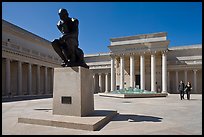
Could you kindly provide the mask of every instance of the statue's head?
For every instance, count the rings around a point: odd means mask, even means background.
[[[64,20],[69,17],[69,15],[66,9],[61,8],[61,10],[60,8],[58,13],[59,15],[61,20]]]

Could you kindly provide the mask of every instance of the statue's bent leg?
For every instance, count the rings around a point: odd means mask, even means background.
[[[75,42],[75,39],[70,38],[66,40],[67,50],[67,55],[69,52],[70,62],[71,66],[76,66],[76,47],[78,43]]]
[[[62,51],[60,43],[58,39],[55,39],[52,43],[51,41],[52,45],[53,48],[56,52],[61,58],[64,62],[66,64],[68,62],[65,56]]]
[[[89,67],[85,62],[84,58],[84,54],[82,50],[79,48],[77,48],[77,53],[76,51],[77,55],[77,60],[79,61],[77,61],[80,67],[81,66],[89,69]]]

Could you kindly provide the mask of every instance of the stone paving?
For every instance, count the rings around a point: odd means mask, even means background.
[[[179,94],[170,94],[166,97],[150,98],[119,98],[103,97],[96,94],[94,96],[94,105],[95,109],[108,110],[116,110],[119,114],[112,119],[111,121],[98,131],[91,131],[72,129],[56,127],[35,125],[31,124],[18,123],[17,121],[19,116],[23,114],[27,109],[34,109],[37,111],[47,111],[52,110],[52,98],[40,99],[29,100],[8,102],[2,103],[2,134],[5,135],[89,135],[145,135],[202,135],[202,94],[191,94],[191,100],[180,100]]]

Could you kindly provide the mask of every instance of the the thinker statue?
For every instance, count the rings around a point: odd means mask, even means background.
[[[58,39],[54,39],[56,40],[52,41],[52,45],[57,54],[60,56],[63,61],[61,65],[61,66],[66,67],[83,66],[81,67],[89,68],[89,66],[85,63],[84,58],[84,54],[82,50],[78,47],[79,45],[78,38],[79,30],[78,28],[79,22],[78,20],[74,18],[70,18],[68,13],[66,9],[59,9],[59,13],[60,20],[57,25],[57,27],[60,31],[62,34],[62,36]]]

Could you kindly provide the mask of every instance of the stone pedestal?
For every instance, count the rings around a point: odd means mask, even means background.
[[[82,67],[66,67],[64,68],[54,68],[54,72],[53,103],[53,114],[56,115],[81,116],[86,116],[94,112],[94,99],[93,95],[94,93],[93,89],[94,89],[93,81],[93,77],[92,70],[87,69]]]
[[[53,109],[49,110],[41,111],[36,110],[38,109],[29,109],[23,112],[18,118],[18,123],[36,124],[39,125],[69,128],[87,130],[96,131],[94,130],[99,130],[109,122],[114,116],[118,114],[117,111],[105,110],[94,110],[94,92],[93,77],[92,70],[87,69],[82,67],[68,67],[64,68],[54,68],[54,72],[53,103]],[[41,105],[45,108],[44,104]],[[41,106],[36,106],[39,107]]]

